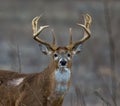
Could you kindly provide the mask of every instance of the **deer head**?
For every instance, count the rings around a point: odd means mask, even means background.
[[[39,21],[40,17],[35,17],[32,21],[33,34],[33,38],[39,43],[41,50],[45,55],[49,55],[52,56],[53,60],[56,64],[56,67],[60,68],[63,67],[69,67],[71,66],[71,62],[72,58],[75,54],[78,54],[81,50],[81,46],[86,40],[90,38],[91,33],[89,28],[90,28],[91,23],[92,19],[91,21],[91,16],[87,14],[85,15],[84,16],[84,24],[76,24],[79,26],[83,28],[84,30],[84,34],[83,38],[77,41],[78,42],[73,42],[72,39],[72,28],[69,29],[70,35],[70,40],[68,45],[64,47],[60,47],[56,45],[56,41],[54,32],[52,30],[53,34],[53,43],[51,44],[47,42],[46,42],[38,37],[39,34],[45,29],[49,27],[49,25],[41,26],[40,27],[39,29],[38,27],[38,19]]]

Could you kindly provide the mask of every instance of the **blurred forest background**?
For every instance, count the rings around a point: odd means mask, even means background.
[[[74,57],[73,62],[73,66],[72,85],[64,101],[64,106],[120,106],[120,76],[119,78],[120,72],[120,48],[119,50],[120,42],[120,0],[33,0],[1,0],[0,3],[0,69],[20,71],[24,73],[39,72],[43,70],[50,62],[50,57],[43,55],[40,51],[38,44],[33,40],[32,35],[32,31],[31,22],[34,17],[43,14],[42,18],[39,24],[44,25],[49,24],[55,31],[57,38],[58,45],[65,46],[69,39],[69,30],[68,32],[69,27],[73,27],[73,37],[75,41],[81,38],[83,34],[81,29],[75,24],[79,22],[83,24],[83,19],[82,15],[87,13],[92,16],[93,20],[91,28],[92,36],[83,46],[82,52]],[[52,38],[51,34],[51,30],[47,30],[49,31],[45,31],[41,34],[41,38],[45,39],[46,41],[51,42]]]

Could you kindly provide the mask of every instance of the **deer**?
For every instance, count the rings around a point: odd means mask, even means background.
[[[40,46],[40,49],[43,54],[48,55],[51,57],[51,61],[49,65],[43,71],[36,73],[31,73],[27,74],[11,71],[0,70],[0,106],[62,106],[64,99],[64,98],[70,87],[71,82],[72,66],[72,62],[73,56],[81,52],[81,45],[90,38],[91,34],[90,27],[92,20],[91,16],[89,14],[85,14],[84,17],[84,24],[80,24],[78,23],[77,25],[83,28],[84,32],[84,36],[79,40],[75,42],[73,42],[72,37],[72,28],[69,29],[70,35],[69,45],[62,47],[63,46],[58,46],[56,45],[56,41],[55,34],[53,34],[53,42],[49,43],[43,40],[39,37],[38,37],[41,32],[47,28],[49,28],[49,25],[40,26],[40,28],[38,28],[38,21],[39,21],[41,17],[37,16],[32,20],[33,38],[36,42],[37,41]]]

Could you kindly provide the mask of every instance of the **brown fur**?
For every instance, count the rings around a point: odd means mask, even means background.
[[[54,91],[55,82],[54,84],[54,72],[56,67],[55,66],[56,63],[54,62],[51,63],[45,70],[39,73],[31,74],[21,74],[16,72],[2,71],[1,69],[0,74],[0,106],[62,106],[64,95],[60,97],[52,91]],[[7,85],[7,81],[18,78],[22,78],[20,77],[25,77],[24,81],[21,84],[17,86],[13,86]]]

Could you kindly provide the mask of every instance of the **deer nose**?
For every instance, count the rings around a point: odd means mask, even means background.
[[[65,66],[67,62],[66,59],[61,59],[60,62],[61,66]]]

